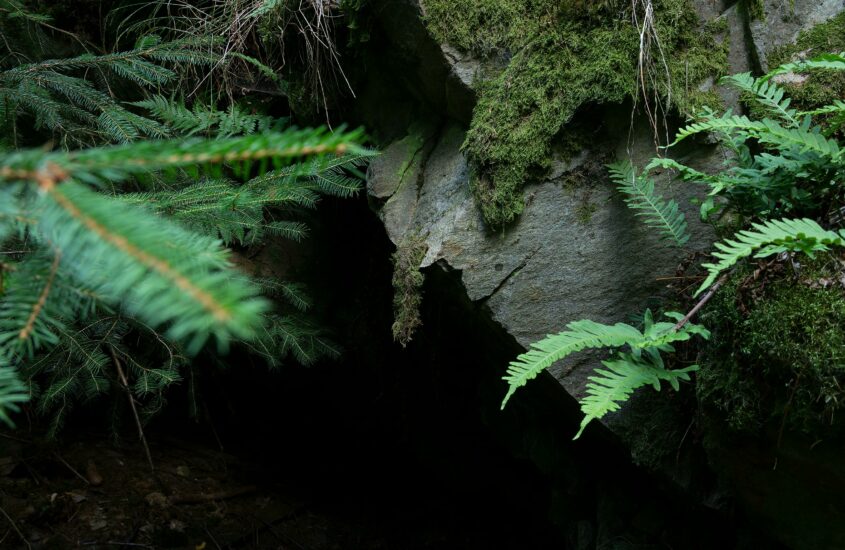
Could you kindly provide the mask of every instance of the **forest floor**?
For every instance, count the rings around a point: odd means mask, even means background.
[[[261,473],[251,464],[218,449],[174,439],[153,440],[150,444],[155,471],[153,475],[141,446],[121,448],[102,438],[63,445],[30,442],[9,434],[0,435],[0,548],[60,549],[67,548],[183,548],[201,550],[246,548],[327,550],[348,548],[387,549],[441,548],[472,539],[472,535],[397,530],[361,516],[358,510],[336,511],[331,506],[300,497],[301,489],[282,486],[276,481],[261,482]]]

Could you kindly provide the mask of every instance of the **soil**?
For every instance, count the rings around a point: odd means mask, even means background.
[[[66,445],[27,441],[14,434],[5,433],[0,440],[0,548],[60,549],[65,548],[181,548],[198,550],[255,548],[268,549],[404,549],[479,546],[487,535],[469,530],[457,533],[426,520],[416,528],[383,523],[362,517],[361,510],[338,511],[331,502],[321,502],[303,494],[300,488],[264,476],[260,466],[206,445],[169,438],[151,440],[151,453],[155,469],[152,473],[141,446],[119,447],[107,439],[90,439]]]

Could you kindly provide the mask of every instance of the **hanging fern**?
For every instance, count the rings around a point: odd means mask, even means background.
[[[709,271],[708,276],[696,293],[696,296],[711,286],[719,275],[742,259],[753,254],[757,259],[788,251],[800,251],[812,257],[815,252],[828,250],[830,246],[845,247],[845,229],[837,233],[824,229],[811,219],[784,219],[782,220],[771,220],[761,223],[752,224],[753,230],[746,230],[736,233],[733,237],[715,245],[719,251],[712,254],[721,261],[714,264],[702,264]]]
[[[604,325],[590,320],[582,320],[569,323],[566,331],[545,338],[532,344],[530,349],[511,362],[504,380],[508,382],[509,388],[502,404],[503,409],[516,390],[558,361],[574,353],[587,349],[616,348],[629,347],[629,353],[620,353],[614,361],[606,365],[611,371],[597,371],[590,379],[586,397],[581,401],[582,411],[585,415],[576,438],[580,436],[585,426],[592,420],[618,409],[618,404],[628,399],[634,390],[649,383],[659,390],[659,380],[668,380],[677,390],[677,380],[689,379],[686,373],[696,370],[696,366],[674,371],[666,370],[659,352],[674,352],[673,342],[689,340],[694,334],[709,339],[709,332],[700,326],[688,322],[679,328],[672,322],[654,322],[649,309],[644,314],[644,327],[642,332],[635,327],[627,324]],[[667,316],[677,321],[683,316],[671,311]]]
[[[601,362],[607,369],[597,369],[586,386],[586,394],[581,400],[581,410],[584,416],[574,439],[578,439],[586,427],[592,420],[601,418],[607,414],[620,409],[620,404],[628,400],[636,389],[650,384],[658,392],[661,388],[661,381],[667,381],[677,392],[679,388],[679,381],[690,381],[689,373],[698,370],[699,366],[693,365],[682,369],[668,370],[637,358],[630,354],[622,353],[617,359]]]
[[[242,107],[233,103],[227,110],[218,110],[213,105],[209,106],[198,101],[189,109],[183,101],[172,100],[160,95],[155,95],[148,99],[131,103],[134,106],[148,110],[152,116],[158,119],[174,133],[189,136],[200,134],[222,138],[240,135],[248,135],[267,130],[284,122],[266,115],[246,113]]]
[[[644,219],[645,224],[657,230],[662,238],[671,240],[678,246],[683,246],[690,238],[685,217],[674,200],[667,201],[655,193],[653,180],[643,175],[638,176],[630,161],[608,165],[612,179],[617,183],[617,189],[624,194],[627,205],[634,211],[636,215]]]

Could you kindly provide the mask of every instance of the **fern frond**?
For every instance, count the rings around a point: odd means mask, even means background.
[[[797,127],[799,123],[795,109],[790,109],[791,99],[785,96],[785,90],[774,83],[767,80],[754,78],[750,73],[741,73],[721,78],[721,83],[729,85],[752,96],[755,101],[779,118],[790,127]]]
[[[266,131],[274,126],[275,121],[271,116],[248,113],[234,103],[225,111],[218,110],[198,102],[190,109],[181,101],[170,99],[160,95],[155,95],[148,99],[130,104],[145,109],[174,131],[188,136],[200,134],[214,135],[220,138],[224,138]]]
[[[628,324],[603,325],[589,320],[574,321],[567,326],[567,330],[556,335],[551,335],[531,345],[531,349],[511,362],[504,380],[508,382],[509,388],[502,404],[503,408],[515,391],[557,361],[573,353],[590,348],[618,348],[629,345],[630,352],[617,354],[616,359],[602,363],[611,370],[600,370],[590,377],[586,396],[580,401],[585,417],[575,438],[579,437],[588,423],[618,409],[620,403],[628,399],[633,391],[649,383],[660,389],[659,380],[666,380],[677,390],[679,380],[689,380],[686,373],[696,370],[697,366],[676,370],[666,370],[660,353],[674,351],[673,342],[688,341],[695,334],[707,340],[711,335],[705,327],[688,322],[677,328],[677,322],[684,316],[676,311],[664,314],[675,322],[655,322],[649,309],[643,315],[643,332]]]
[[[824,229],[811,219],[781,219],[752,224],[753,230],[744,230],[736,233],[732,239],[727,239],[714,245],[719,251],[712,254],[721,261],[714,264],[702,264],[708,271],[708,276],[697,291],[696,296],[709,287],[719,275],[742,259],[753,254],[757,259],[786,251],[801,251],[813,257],[814,252],[828,250],[829,246],[845,246],[845,233],[837,233]]]
[[[829,159],[833,162],[840,162],[840,147],[835,140],[827,138],[817,131],[812,131],[803,127],[795,128],[785,128],[775,121],[770,119],[764,119],[760,121],[752,121],[746,116],[733,115],[729,112],[722,116],[709,118],[689,125],[678,132],[672,146],[693,135],[705,132],[716,131],[727,133],[738,132],[744,138],[753,138],[759,140],[762,144],[772,145],[779,149],[797,148],[801,151],[812,151]]]
[[[833,103],[811,111],[805,111],[798,113],[801,116],[809,115],[810,116],[834,114],[845,114],[845,101],[836,99]]]
[[[600,324],[589,320],[581,320],[568,323],[566,331],[553,335],[531,344],[531,348],[509,364],[504,380],[508,382],[509,388],[501,406],[503,409],[514,392],[556,362],[576,352],[589,348],[620,347],[627,344],[641,343],[644,338],[643,334],[632,326],[622,323],[611,325]]]
[[[683,246],[690,238],[685,217],[674,200],[667,201],[655,193],[653,180],[644,175],[638,176],[630,161],[608,165],[612,179],[617,183],[617,189],[625,195],[625,202],[639,217],[643,218],[646,225],[657,230],[663,239],[673,240],[676,245]]]
[[[627,401],[635,390],[650,384],[658,392],[661,388],[661,380],[668,381],[674,389],[678,389],[680,380],[686,381],[690,379],[688,373],[699,369],[697,365],[675,370],[668,370],[637,359],[629,354],[620,354],[618,359],[601,362],[607,369],[597,369],[586,387],[586,395],[581,400],[581,410],[584,415],[577,433],[573,439],[578,439],[586,427],[592,420],[601,418],[607,414],[620,409],[620,403]]]
[[[780,74],[805,72],[809,70],[825,69],[830,70],[845,70],[845,52],[837,54],[827,53],[808,60],[804,60],[785,64],[778,67],[760,79],[764,81],[767,81]]]

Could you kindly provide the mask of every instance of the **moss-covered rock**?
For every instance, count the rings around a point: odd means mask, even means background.
[[[772,422],[821,437],[844,432],[845,424],[838,419],[837,410],[845,404],[845,295],[842,264],[838,258],[825,256],[812,261],[797,256],[794,261],[803,263],[797,270],[790,264],[774,264],[763,271],[747,267],[735,274],[709,305],[702,320],[713,332],[711,343],[705,351],[697,386],[698,399],[706,411],[714,411],[738,432],[755,432]]]
[[[773,68],[785,63],[801,59],[814,57],[826,53],[837,53],[845,51],[845,11],[837,16],[800,34],[795,43],[776,48],[768,55],[770,66]],[[830,70],[811,71],[805,78],[791,79],[783,83],[788,89],[789,94],[793,99],[793,106],[801,110],[809,110],[830,104],[835,100],[845,99],[845,72]]]
[[[493,226],[503,226],[514,220],[523,210],[522,186],[546,173],[552,158],[552,142],[567,132],[567,126],[579,109],[588,104],[619,103],[638,94],[639,31],[631,22],[631,2],[618,0],[595,2],[543,2],[536,0],[427,0],[424,5],[428,26],[438,40],[485,58],[510,59],[506,67],[496,74],[488,75],[477,84],[478,101],[464,148],[474,170],[473,186],[486,220]],[[700,82],[724,72],[727,50],[715,42],[715,28],[702,29],[690,0],[668,0],[655,5],[654,29],[661,43],[653,46],[648,78],[652,93],[682,112],[690,113],[705,103],[716,104],[715,96],[699,89]],[[566,135],[568,153],[579,150],[582,144]]]

